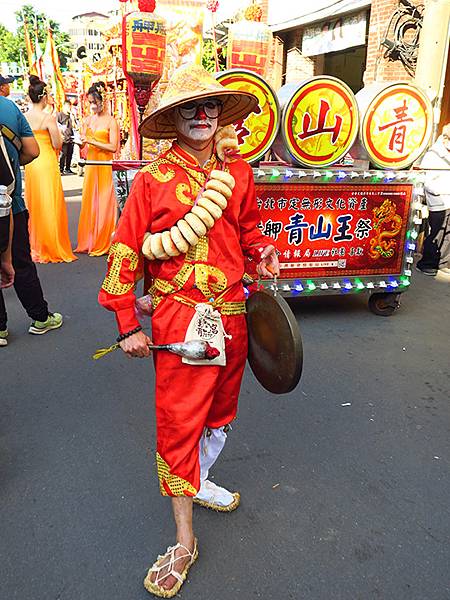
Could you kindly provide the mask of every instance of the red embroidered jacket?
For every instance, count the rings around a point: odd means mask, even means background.
[[[169,229],[190,210],[211,169],[219,168],[215,156],[202,169],[193,157],[174,143],[169,151],[142,169],[136,176],[115,233],[108,259],[108,271],[99,294],[99,302],[106,308],[115,312],[120,333],[127,332],[139,325],[134,309],[135,303],[134,288],[137,277],[144,235],[148,231],[154,233]],[[162,295],[182,290],[182,294],[198,297],[199,290],[206,299],[215,298],[226,289],[226,301],[239,301],[245,299],[241,282],[244,272],[244,255],[259,263],[261,248],[271,243],[271,239],[264,236],[257,227],[260,217],[256,202],[252,168],[243,160],[237,159],[227,164],[227,170],[235,177],[236,185],[224,213],[208,233],[189,252],[167,260],[144,260],[144,276],[146,282],[152,281],[158,293]]]

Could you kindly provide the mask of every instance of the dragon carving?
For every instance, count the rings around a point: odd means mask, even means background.
[[[396,204],[392,201],[386,199],[380,206],[373,209],[373,227],[374,235],[370,241],[369,255],[374,259],[378,259],[379,257],[390,258],[394,255],[397,242],[393,239],[400,233],[402,226],[402,217],[396,214]],[[381,229],[384,225],[387,229]]]

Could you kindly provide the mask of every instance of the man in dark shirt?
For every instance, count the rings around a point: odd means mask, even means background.
[[[14,79],[13,77],[0,75],[0,96],[5,97],[9,96],[10,92],[10,84],[13,83]]]
[[[43,334],[50,330],[60,328],[63,322],[62,314],[56,313],[50,313],[42,291],[35,264],[32,262],[28,230],[28,213],[23,199],[20,166],[27,164],[39,156],[39,146],[27,121],[15,103],[4,97],[0,96],[0,126],[7,127],[2,131],[8,155],[15,175],[15,187],[12,193],[12,207],[14,228],[12,242],[12,260],[15,273],[14,288],[21,303],[32,321],[28,331],[33,334]],[[2,294],[0,289],[0,346],[6,346],[8,333],[6,308]]]
[[[61,174],[75,174],[71,169],[71,164],[74,146],[74,141],[73,122],[71,114],[71,105],[69,101],[65,101],[63,105],[62,112],[57,113],[57,119],[63,138],[63,143],[60,158],[60,170]]]

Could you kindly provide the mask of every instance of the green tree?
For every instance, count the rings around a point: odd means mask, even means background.
[[[212,73],[216,72],[216,68],[214,47],[214,43],[212,39],[203,39],[202,61],[202,65],[204,69]],[[219,66],[219,71],[222,71],[226,69],[226,47],[218,47],[217,50]]]
[[[26,58],[26,51],[24,29],[24,21],[26,21],[33,46],[35,42],[35,30],[37,30],[37,36],[41,50],[44,52],[47,35],[47,23],[51,27],[56,47],[62,68],[66,67],[68,59],[71,55],[70,38],[67,33],[60,31],[60,25],[44,13],[40,13],[31,5],[24,5],[21,9],[15,12],[17,26],[17,48],[14,60],[19,63],[21,51]]]
[[[20,62],[20,53],[18,45],[18,41],[17,37],[4,26],[5,25],[0,24],[0,62]]]

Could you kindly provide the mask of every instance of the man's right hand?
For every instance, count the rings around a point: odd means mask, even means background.
[[[148,357],[151,353],[151,352],[148,346],[152,344],[152,340],[142,331],[138,331],[138,332],[126,338],[119,343],[122,350],[126,353],[129,358],[134,357]]]

